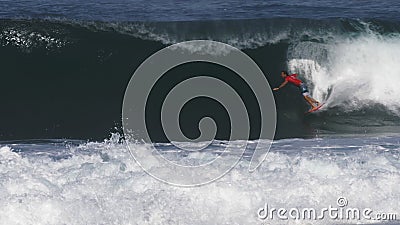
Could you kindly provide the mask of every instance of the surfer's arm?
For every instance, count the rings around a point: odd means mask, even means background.
[[[272,89],[275,91],[276,91],[285,86],[288,82],[289,81],[284,81],[279,87]]]

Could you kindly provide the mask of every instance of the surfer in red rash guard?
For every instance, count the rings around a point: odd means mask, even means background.
[[[285,80],[279,87],[272,89],[275,91],[279,90],[280,89],[286,85],[287,83],[291,83],[298,87],[299,87],[300,90],[303,96],[307,102],[311,105],[312,109],[313,110],[317,109],[320,104],[320,103],[310,96],[309,92],[307,88],[306,84],[296,77],[299,75],[295,74],[287,75],[289,74],[285,71],[281,71],[281,77],[285,79]]]

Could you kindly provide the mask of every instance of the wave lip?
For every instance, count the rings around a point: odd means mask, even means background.
[[[36,19],[0,20],[0,28],[2,32],[0,39],[3,45],[11,43],[22,46],[37,43],[38,46],[50,47],[55,46],[61,47],[68,44],[68,40],[72,41],[77,34],[86,30],[97,33],[106,32],[131,36],[145,40],[156,41],[168,45],[191,40],[210,40],[219,41],[241,49],[255,49],[265,46],[283,43],[297,44],[302,43],[325,43],[333,41],[339,41],[338,37],[354,36],[361,33],[376,32],[382,35],[400,33],[400,23],[381,20],[356,20],[339,18],[331,19],[278,18],[262,19],[220,20],[190,21],[155,22],[143,22],[139,21],[123,22],[114,21],[110,22],[98,21],[89,21],[49,18],[46,19]]]

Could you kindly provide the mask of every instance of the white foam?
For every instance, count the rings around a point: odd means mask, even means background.
[[[367,29],[366,32],[355,37],[338,37],[333,41],[327,44],[310,44],[304,47],[304,44],[293,47],[290,59],[288,63],[291,71],[299,73],[303,76],[312,87],[312,91],[316,98],[326,102],[330,106],[339,106],[348,110],[358,109],[372,105],[378,104],[382,105],[396,114],[400,114],[400,89],[397,87],[400,82],[400,36],[396,34],[382,36]]]
[[[25,50],[29,50],[35,47],[42,46],[47,49],[58,48],[65,46],[68,42],[64,40],[51,36],[48,34],[44,34],[37,32],[24,28],[15,29],[11,28],[8,28],[1,31],[0,34],[0,44],[4,46],[9,46],[7,45],[15,46],[21,48]]]
[[[349,206],[363,208],[368,207],[381,212],[400,212],[400,191],[397,187],[400,183],[400,163],[398,150],[391,150],[367,140],[362,140],[354,144],[361,147],[356,150],[348,150],[342,139],[331,143],[319,138],[319,140],[285,140],[276,142],[266,160],[258,170],[253,173],[248,173],[248,161],[244,160],[234,169],[223,178],[208,185],[194,188],[179,188],[162,183],[149,176],[136,165],[124,145],[113,142],[92,143],[71,147],[72,157],[56,160],[43,154],[23,153],[16,153],[9,147],[0,147],[0,224],[194,224],[259,224],[263,221],[257,220],[257,210],[267,203],[273,207],[325,207],[336,204],[336,199],[344,195],[349,201]],[[203,159],[205,153],[199,154],[195,152],[181,157],[181,160]],[[299,221],[266,220],[267,224],[298,224]],[[138,144],[133,147],[142,149],[146,153],[147,145]],[[325,224],[335,221],[311,221],[310,223]],[[340,151],[327,148],[331,145]],[[155,165],[154,170],[163,170]],[[45,151],[57,151],[57,147],[54,149]],[[213,157],[213,148],[209,154]],[[168,145],[162,146],[168,150]],[[378,140],[374,142],[388,142]],[[229,161],[229,155],[225,160]]]

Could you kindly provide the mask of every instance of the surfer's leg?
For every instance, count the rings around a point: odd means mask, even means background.
[[[314,107],[312,103],[315,103],[316,105],[315,107],[319,106],[320,104],[318,101],[311,97],[311,96],[308,91],[307,89],[306,91],[305,91],[302,93],[305,99]]]
[[[308,96],[308,97],[312,102],[317,104],[317,106],[320,105],[320,102],[319,102],[310,96]]]
[[[302,94],[306,101],[310,104],[313,109],[315,109],[319,104],[319,102],[312,98],[309,93],[307,86],[303,83],[299,85],[299,87]],[[314,104],[315,102],[316,106],[314,106]]]
[[[320,107],[320,103],[310,96],[309,92],[307,91],[308,92],[303,92],[302,94],[305,99],[310,105],[313,108],[311,109],[316,109],[319,105]]]
[[[315,106],[314,105],[313,102],[314,104],[313,100],[316,101],[307,95],[303,95],[305,99],[310,105],[313,109],[314,109],[319,105]]]

